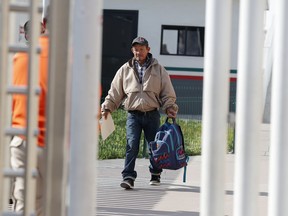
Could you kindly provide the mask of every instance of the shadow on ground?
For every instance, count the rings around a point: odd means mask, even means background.
[[[198,216],[201,215],[197,212],[191,212],[179,211],[175,212],[159,211],[147,210],[123,208],[116,208],[110,207],[112,208],[98,208],[98,216],[122,216],[145,216],[182,216]]]
[[[167,193],[172,192],[195,193],[200,193],[200,188],[195,186],[183,185],[174,184],[165,182],[158,186],[149,186],[147,183],[147,179],[140,179],[133,190],[127,190],[119,188],[119,182],[111,183],[113,182],[108,183],[104,178],[98,185],[97,202],[98,207],[97,210],[97,216],[164,216],[199,216],[199,212],[183,211],[176,211],[172,212],[164,209],[163,211],[158,210],[154,210],[154,207],[164,198]],[[175,198],[175,202],[177,202],[177,198]]]

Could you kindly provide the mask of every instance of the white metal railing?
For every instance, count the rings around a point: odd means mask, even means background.
[[[252,1],[244,0],[240,2],[240,12],[238,56],[237,100],[236,125],[236,145],[234,195],[234,216],[257,216],[258,206],[258,185],[259,167],[258,167],[260,127],[262,122],[263,111],[263,107],[262,103],[263,99],[263,57],[264,35],[264,23],[265,1],[261,0]]]
[[[7,0],[3,0],[1,3],[1,26],[3,31],[1,33],[1,83],[1,106],[0,111],[1,115],[0,130],[0,146],[1,150],[0,161],[0,167],[2,171],[0,174],[0,209],[1,215],[14,215],[8,211],[8,206],[10,183],[10,178],[23,176],[25,180],[25,205],[23,214],[28,216],[35,213],[36,181],[36,173],[37,153],[36,148],[37,136],[34,135],[38,127],[38,93],[38,55],[39,51],[38,44],[39,30],[39,25],[34,25],[34,23],[39,23],[39,5],[37,0],[31,0],[29,4],[26,6],[14,4]],[[10,23],[9,17],[11,11],[16,12],[24,12],[30,15],[31,26],[37,26],[38,28],[31,28],[30,35],[30,44],[27,50],[20,46],[13,46],[13,50],[8,48],[11,47],[9,40],[9,33]],[[29,52],[29,61],[28,84],[26,90],[12,86],[9,86],[9,81],[8,76],[9,72],[8,63],[9,59],[8,57],[9,53],[18,52]],[[10,126],[10,120],[11,114],[9,103],[10,103],[9,96],[17,93],[26,94],[27,96],[27,110],[26,129],[20,130],[13,130]],[[9,165],[9,136],[19,135],[20,134],[26,136],[27,149],[25,171],[21,170],[12,170]]]
[[[54,1],[50,4],[49,17],[49,38],[50,42],[49,55],[49,71],[46,119],[46,128],[47,132],[46,136],[47,156],[46,190],[45,209],[45,215],[50,215],[65,216],[67,209],[67,199],[66,195],[67,189],[67,174],[68,168],[67,163],[69,156],[69,146],[66,121],[68,110],[67,102],[64,96],[69,94],[67,88],[67,84],[69,79],[68,68],[67,70],[69,55],[68,49],[70,30],[69,26],[70,8],[70,1]],[[47,7],[49,2],[45,0],[43,8]],[[47,17],[47,12],[46,14],[42,17]]]
[[[231,27],[232,9],[232,2],[229,0],[220,0],[218,1],[206,1],[206,14],[205,41],[204,83],[203,97],[202,144],[202,158],[203,156],[202,173],[201,200],[201,215],[206,216],[224,216],[224,179],[225,165],[224,161],[225,157],[227,138],[228,99],[229,91],[229,79]]]
[[[238,61],[237,90],[236,143],[234,194],[234,216],[258,216],[258,183],[259,168],[258,163],[259,135],[263,112],[263,73],[264,15],[266,1],[261,0],[253,1],[245,0],[240,2],[240,15]],[[272,44],[273,55],[268,56],[273,64],[272,101],[270,170],[269,179],[269,201],[268,210],[269,216],[283,216],[288,214],[287,202],[288,198],[288,170],[286,165],[288,161],[288,149],[287,145],[288,137],[288,116],[287,112],[288,106],[288,76],[287,72],[288,64],[288,44],[287,40],[288,32],[288,1],[280,0],[275,2],[269,1],[275,8],[273,25],[270,30],[276,30],[273,34],[275,39]],[[209,97],[209,89],[217,85],[210,83],[211,76],[208,72],[210,67],[224,64],[220,61],[213,66],[211,59],[219,59],[215,54],[211,57],[208,53],[214,51],[209,41],[214,39],[214,43],[221,43],[216,33],[212,34],[209,28],[213,28],[208,23],[220,10],[218,5],[224,2],[220,0],[216,2],[207,0],[206,21],[206,32],[208,36],[206,43],[205,69],[206,73],[204,81],[209,84],[209,88],[204,86],[204,101],[203,118],[207,120],[203,121],[203,155],[201,199],[201,215],[223,215],[223,205],[217,208],[214,204],[223,199],[223,180],[218,178],[219,171],[223,175],[223,164],[219,157],[223,157],[223,152],[215,149],[223,146],[214,134],[213,130],[220,132],[219,119],[214,119],[210,116],[222,114],[221,111],[216,112],[207,108],[209,106],[218,108],[219,101]],[[217,194],[213,188],[220,188]],[[214,82],[220,83],[219,79],[213,79]],[[221,95],[228,100],[225,92]],[[224,25],[219,21],[218,26]],[[213,139],[215,147],[211,145]],[[211,65],[206,64],[210,61]]]
[[[67,90],[71,90],[71,97],[67,97],[72,109],[66,114],[69,119],[69,130],[70,138],[64,137],[66,142],[70,141],[70,155],[69,192],[68,215],[93,215],[96,209],[94,205],[96,195],[90,191],[95,190],[96,173],[95,173],[97,133],[97,121],[93,121],[98,112],[97,101],[99,97],[100,64],[94,64],[100,62],[101,44],[101,19],[102,1],[91,1],[75,0],[73,7],[74,22],[71,43],[73,50],[72,63],[67,67],[72,68]],[[206,5],[206,24],[204,82],[203,135],[201,198],[201,216],[224,216],[224,194],[225,154],[227,127],[229,79],[231,20],[231,0],[207,0]],[[262,84],[263,72],[264,18],[265,0],[240,0],[239,48],[237,98],[236,133],[236,150],[234,216],[257,216],[258,174],[258,152],[259,134],[262,115],[263,105],[262,101],[263,91]],[[272,110],[269,192],[269,216],[288,216],[288,185],[287,153],[288,129],[288,75],[286,71],[288,67],[288,29],[287,18],[288,4],[286,0],[276,0],[275,5],[275,29],[273,45],[274,54],[273,61]],[[8,126],[4,123],[7,119],[5,102],[7,93],[12,94],[18,91],[25,93],[26,89],[11,89],[5,84],[7,67],[8,33],[3,31],[0,37],[1,41],[0,50],[1,82],[0,133],[0,169],[6,171],[0,174],[0,210],[5,212],[8,195],[6,176],[23,175],[21,169],[16,173],[6,168],[7,160],[5,142],[7,145],[7,134],[20,133],[28,133],[31,139],[35,130],[29,129],[23,132],[7,130]],[[9,7],[8,0],[1,0],[1,28],[7,28]],[[48,197],[52,200],[55,195],[51,193]],[[30,196],[35,193],[28,194],[26,198],[33,200]],[[30,94],[36,91],[36,85],[33,91],[29,89]],[[28,210],[34,209],[32,202]],[[35,55],[37,47],[32,46]],[[94,26],[96,20],[96,25],[91,30],[92,20]],[[33,12],[37,11],[37,6],[33,7]],[[31,167],[36,161],[30,161]],[[83,186],[83,178],[86,182]]]
[[[38,95],[35,94],[35,90],[39,88],[39,62],[38,53],[39,41],[38,43],[40,33],[39,26],[39,20],[41,20],[41,14],[38,8],[38,0],[30,0],[30,11],[29,9],[30,16],[31,28],[29,34],[30,34],[29,55],[29,66],[28,81],[27,114],[26,124],[27,129],[26,140],[27,143],[25,171],[25,195],[24,199],[25,203],[24,214],[26,216],[30,215],[34,212],[35,213],[36,205],[35,207],[36,187],[36,178],[32,175],[37,169],[37,137],[34,132],[37,127],[38,129],[38,116],[39,110],[38,103]]]
[[[270,172],[269,179],[269,189],[268,216],[281,216],[288,215],[288,204],[287,206],[288,198],[288,171],[287,167],[288,159],[288,112],[287,114],[288,106],[288,75],[287,71],[288,65],[288,21],[287,23],[288,15],[288,4],[287,0],[270,1],[275,7],[275,22],[274,47],[273,68],[272,91],[271,124]]]
[[[72,45],[73,47],[71,83],[71,99],[70,128],[70,165],[71,169],[69,175],[70,198],[68,215],[74,216],[85,215],[95,215],[96,210],[94,201],[96,200],[96,168],[97,156],[98,130],[97,117],[99,109],[99,101],[100,97],[99,93],[100,87],[102,36],[102,0],[86,1],[80,0],[76,0],[73,9],[73,34]],[[80,197],[85,197],[85,199],[80,199]],[[86,182],[83,184],[83,179]]]
[[[7,72],[8,68],[8,56],[6,50],[8,46],[8,41],[9,35],[8,31],[2,31],[0,37],[1,41],[0,48],[0,87],[1,88],[0,93],[0,120],[1,118],[0,127],[0,169],[2,170],[9,164],[8,160],[9,151],[7,147],[9,141],[5,135],[4,137],[5,131],[5,126],[4,122],[8,122],[7,115],[8,117],[8,110],[7,106],[8,96],[5,91],[6,91],[8,76]],[[10,188],[8,179],[4,177],[4,175],[0,172],[0,212],[4,212],[2,211],[8,209],[8,202],[9,194],[8,196],[9,191],[6,190]],[[0,2],[1,10],[1,16],[0,20],[1,24],[1,29],[8,29],[9,23],[8,25],[9,17],[9,4],[8,0],[4,0]]]

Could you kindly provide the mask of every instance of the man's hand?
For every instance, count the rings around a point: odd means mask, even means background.
[[[106,109],[101,109],[101,114],[103,118],[104,116],[105,121],[106,120],[108,115],[110,112],[110,110]]]
[[[174,110],[176,109],[172,106],[173,107],[170,107],[166,109],[166,113],[169,118],[176,118],[177,114],[177,110]]]

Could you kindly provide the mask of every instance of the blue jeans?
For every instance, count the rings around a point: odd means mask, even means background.
[[[135,170],[135,164],[136,160],[139,150],[141,134],[143,129],[145,138],[148,143],[154,140],[160,125],[160,114],[157,110],[146,113],[134,112],[128,112],[126,124],[126,138],[127,142],[126,147],[126,151],[125,166],[122,172],[122,176],[124,180],[128,178],[135,180],[137,176],[137,172]],[[162,169],[158,169],[154,167],[150,164],[149,169],[152,174],[157,174],[159,175],[162,171]]]

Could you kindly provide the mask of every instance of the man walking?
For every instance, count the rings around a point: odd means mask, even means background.
[[[142,130],[144,131],[144,135],[147,142],[153,141],[160,125],[160,117],[159,110],[161,107],[168,117],[176,118],[178,107],[176,103],[176,95],[169,76],[164,67],[149,53],[150,49],[148,42],[144,37],[137,37],[132,41],[131,48],[134,57],[124,64],[117,72],[113,80],[109,91],[101,107],[102,116],[106,118],[108,114],[114,111],[123,103],[125,109],[128,113],[126,124],[126,152],[125,165],[122,174],[123,180],[120,186],[126,189],[130,189],[134,188],[134,182],[137,177],[137,173],[135,170],[135,163],[139,151],[140,139]],[[149,168],[151,175],[150,185],[159,185],[162,169],[158,169],[150,164]]]

